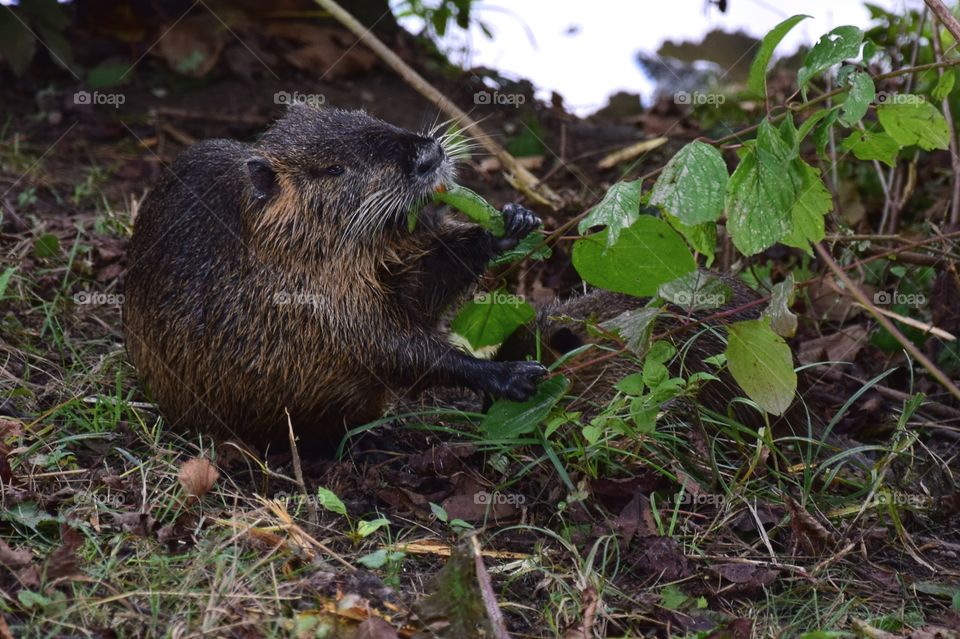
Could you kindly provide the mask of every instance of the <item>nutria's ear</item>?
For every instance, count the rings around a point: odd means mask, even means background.
[[[247,160],[246,164],[254,196],[259,200],[263,200],[271,197],[276,194],[279,188],[278,186],[276,173],[268,160],[261,157],[254,157]]]

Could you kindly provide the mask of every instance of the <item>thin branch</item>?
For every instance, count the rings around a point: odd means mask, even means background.
[[[951,203],[950,223],[955,226],[960,220],[960,144],[958,144],[956,126],[950,110],[949,96],[945,95],[941,106],[949,131],[949,146],[951,154],[951,164],[953,172],[953,185]],[[932,24],[932,28],[934,53],[937,59],[943,59],[944,55],[941,40],[940,31],[936,24]],[[944,69],[938,69],[938,75],[941,79],[944,74]]]
[[[960,24],[950,11],[941,0],[925,0],[925,3],[952,35],[957,42],[960,42]]]
[[[889,332],[914,359],[918,362],[951,394],[960,401],[960,389],[948,377],[907,338],[900,332],[892,322],[879,311],[862,290],[846,273],[834,259],[828,250],[820,243],[816,243],[813,247],[820,257],[844,285],[848,293],[864,307],[876,320],[881,326]]]

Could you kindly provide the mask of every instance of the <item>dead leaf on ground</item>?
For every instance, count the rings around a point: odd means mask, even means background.
[[[214,485],[219,477],[219,473],[214,465],[208,460],[204,458],[193,458],[183,464],[179,473],[179,481],[187,495],[199,498],[207,494]]]
[[[797,541],[805,552],[810,555],[818,555],[827,547],[833,545],[833,536],[817,519],[792,498],[787,496],[786,501],[791,517],[791,526]]]
[[[61,541],[61,546],[51,552],[44,563],[44,573],[47,580],[51,580],[78,576],[82,574],[80,570],[80,559],[77,553],[83,543],[83,538],[80,532],[71,528],[64,528]]]
[[[638,544],[643,550],[634,567],[643,574],[656,575],[664,582],[676,581],[692,575],[690,562],[675,539],[665,537],[649,537],[638,539]]]
[[[738,618],[730,621],[722,627],[715,630],[705,639],[749,639],[752,635],[752,620],[745,618]]]
[[[22,568],[30,564],[32,560],[32,554],[27,549],[15,550],[8,545],[1,537],[0,539],[0,565],[12,570]]]
[[[357,630],[356,639],[396,639],[398,635],[394,627],[379,617],[370,617],[358,625]]]
[[[164,35],[159,40],[157,49],[169,67],[180,74],[195,78],[204,77],[214,68],[224,47],[223,26],[212,14],[201,14],[184,19],[170,26],[161,27],[160,31]]]
[[[714,564],[708,567],[709,571],[721,579],[717,589],[729,592],[725,587],[729,586],[724,581],[737,585],[736,592],[758,590],[773,583],[780,572],[761,565],[746,563],[733,562],[733,563]]]
[[[861,325],[851,325],[834,334],[802,342],[799,347],[798,358],[801,363],[808,364],[825,361],[854,361],[860,351],[867,343],[868,331]]]

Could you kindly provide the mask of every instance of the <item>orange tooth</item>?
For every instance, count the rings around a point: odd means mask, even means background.
[[[447,191],[447,188],[445,184],[441,183],[435,188],[435,192],[438,193],[443,193]]]

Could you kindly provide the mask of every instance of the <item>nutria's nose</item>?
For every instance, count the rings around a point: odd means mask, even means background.
[[[415,169],[418,176],[424,176],[434,171],[440,164],[444,158],[444,154],[440,145],[436,142],[431,140],[420,149],[416,162]]]

